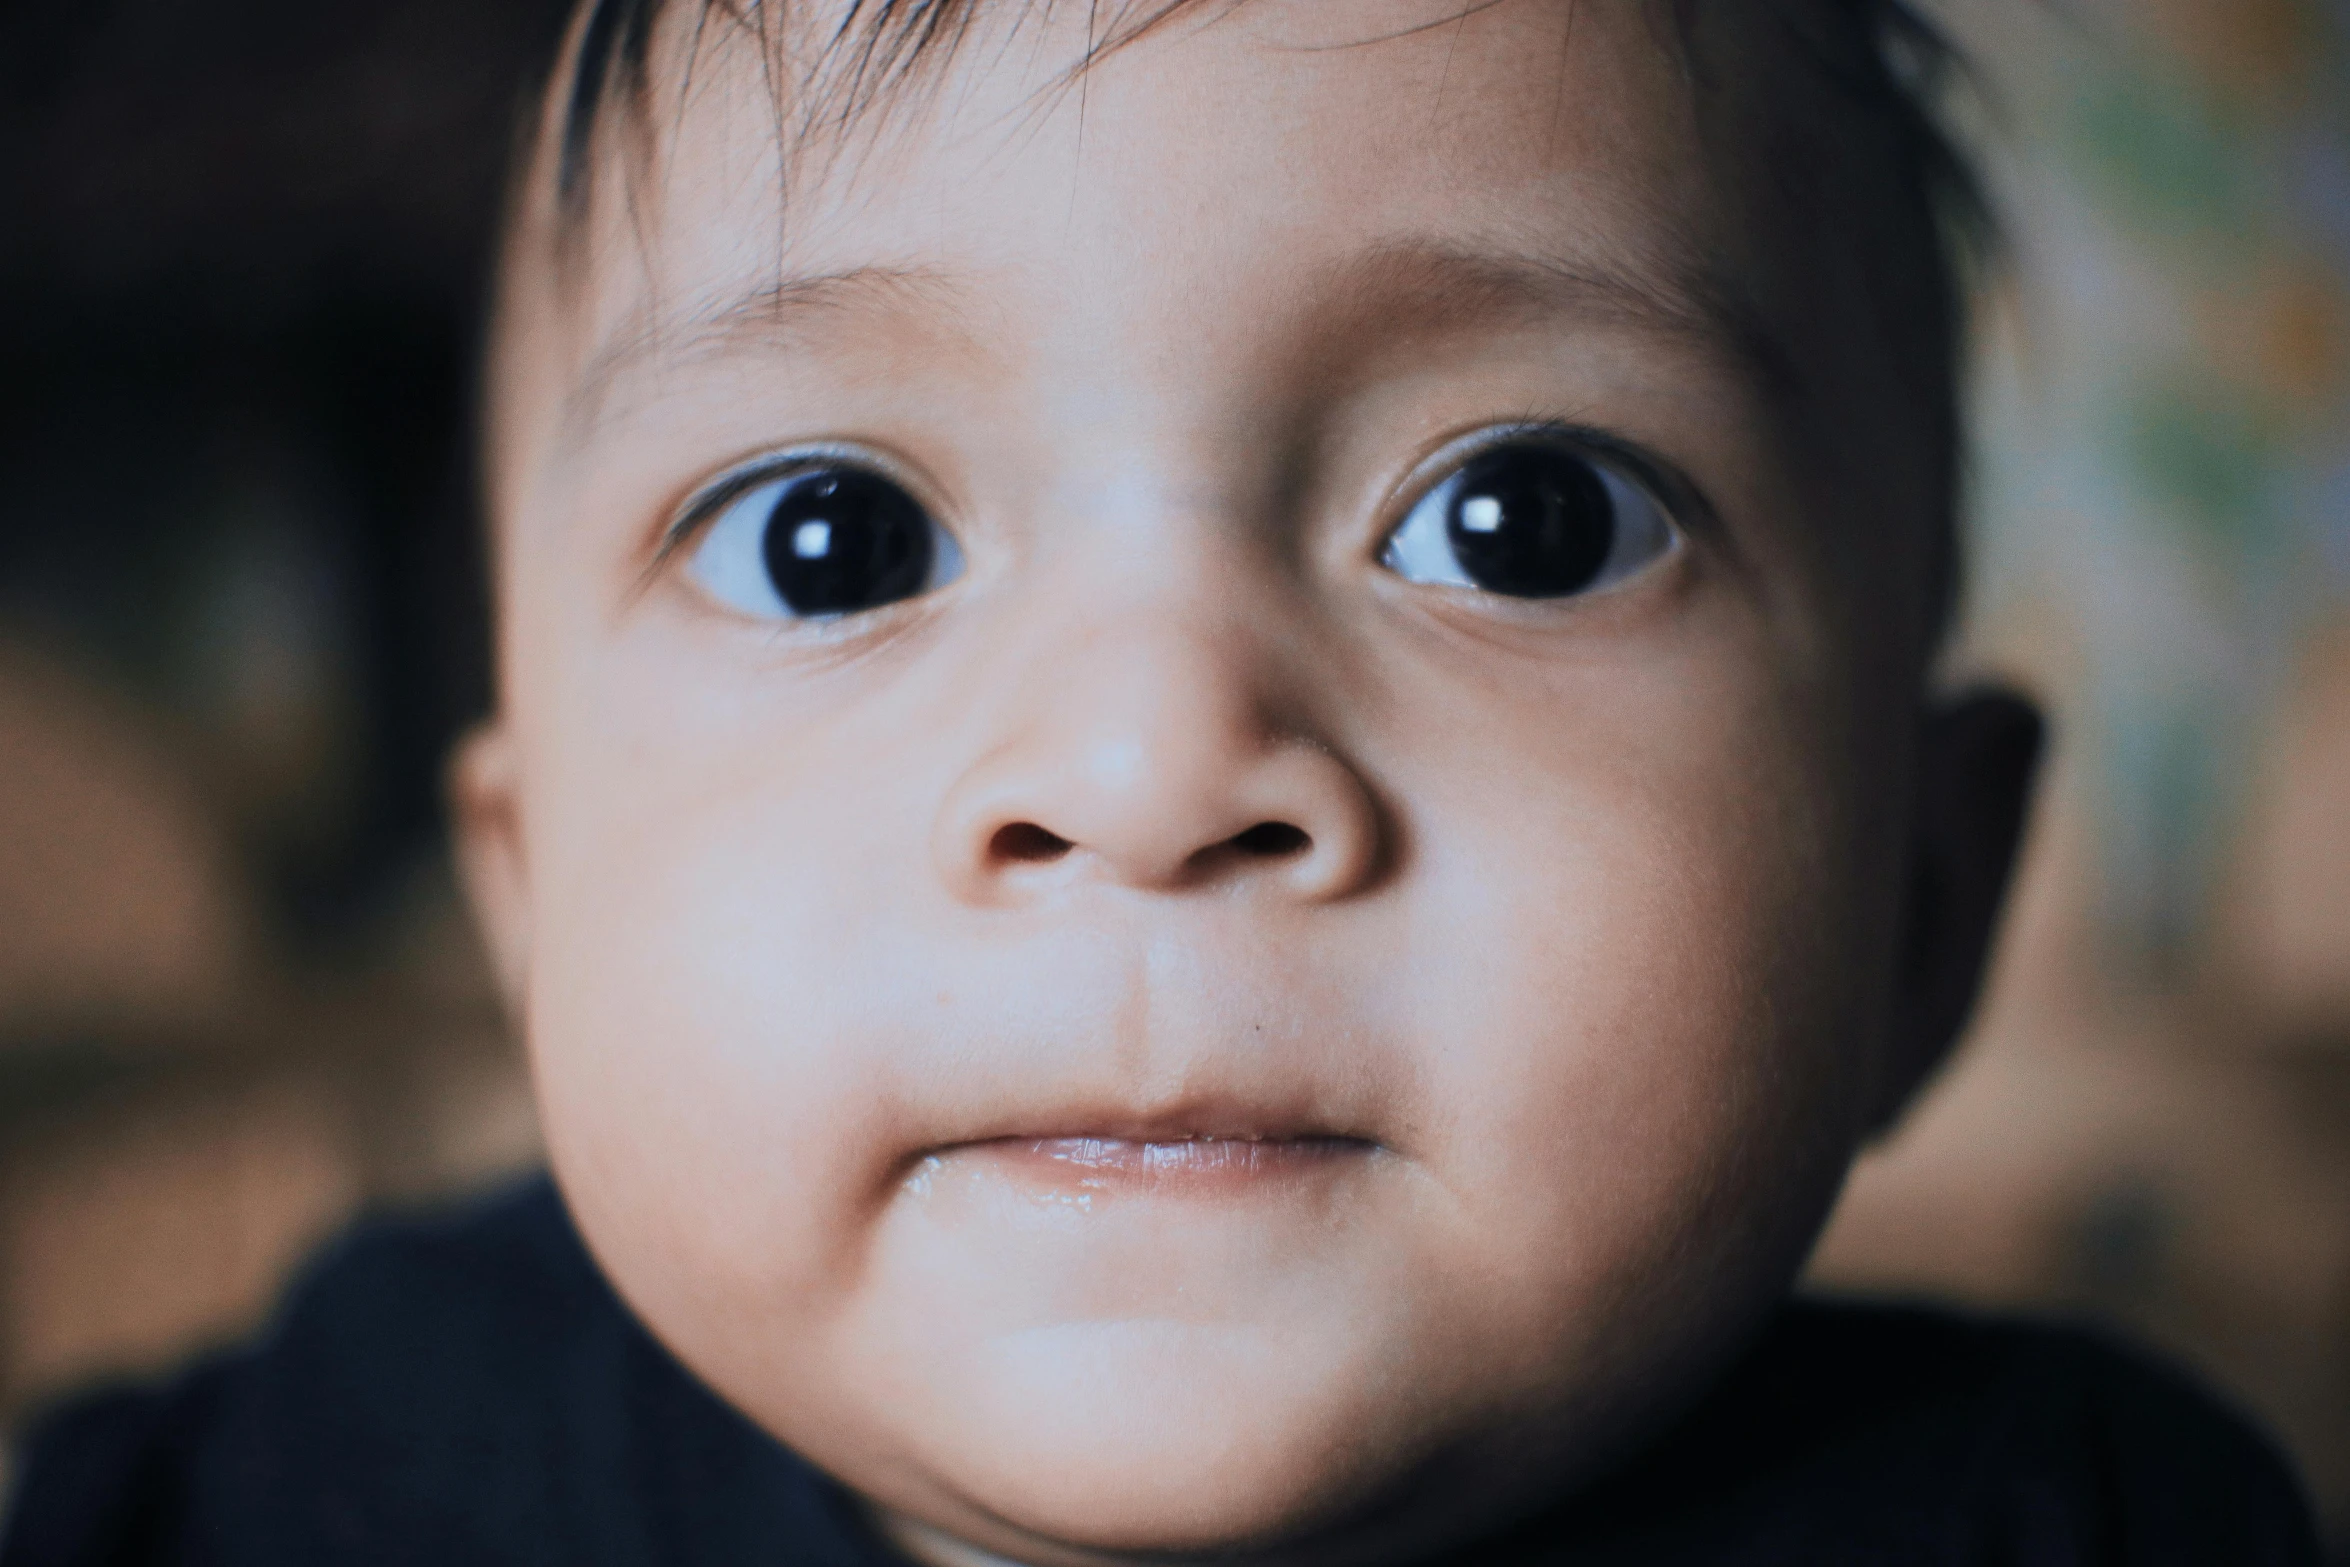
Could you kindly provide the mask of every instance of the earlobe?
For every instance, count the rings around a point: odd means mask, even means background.
[[[512,736],[500,722],[491,719],[466,734],[452,753],[446,778],[458,870],[491,958],[500,990],[513,1016],[519,1021],[527,977],[530,921],[529,884],[520,823],[518,764]]]
[[[1950,1053],[1973,1011],[2023,837],[2044,740],[2044,724],[2035,706],[2013,691],[1978,688],[1939,702],[1923,719],[1906,898],[1900,991],[1873,1131],[1887,1130]]]

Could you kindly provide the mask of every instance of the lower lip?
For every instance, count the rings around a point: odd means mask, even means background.
[[[1205,1138],[1159,1141],[1073,1136],[1049,1138],[1010,1138],[969,1145],[959,1151],[1003,1168],[1006,1173],[1038,1185],[1092,1192],[1120,1191],[1213,1194],[1234,1194],[1329,1173],[1355,1163],[1373,1151],[1373,1145],[1362,1140],[1328,1137],[1277,1139]]]

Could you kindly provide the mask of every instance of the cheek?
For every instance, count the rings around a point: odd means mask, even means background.
[[[1831,1196],[1854,1138],[1877,1004],[1855,980],[1884,963],[1877,860],[1832,736],[1808,730],[1800,704],[1668,673],[1471,714],[1460,738],[1423,747],[1420,756],[1480,756],[1482,766],[1400,781],[1400,792],[1424,800],[1406,964],[1388,970],[1373,1008],[1419,1039],[1432,1159],[1471,1220],[1460,1234],[1482,1254],[1458,1260],[1493,1274],[1493,1296],[1530,1315],[1497,1320],[1490,1350],[1537,1378],[1593,1353],[1595,1335],[1656,1333],[1677,1302],[1777,1288]],[[1493,734],[1518,737],[1506,760],[1495,756]]]
[[[578,651],[575,677],[533,693],[530,777],[551,782],[527,802],[533,900],[528,1031],[552,1155],[588,1236],[648,1316],[695,1321],[647,1297],[669,1290],[788,1305],[809,1298],[808,1278],[853,1268],[858,1237],[840,1221],[868,1207],[888,1180],[888,1098],[875,1072],[903,1054],[906,1033],[941,1005],[934,981],[912,962],[924,893],[922,758],[901,745],[884,766],[862,760],[865,732],[780,700],[781,682],[711,681],[708,670],[647,640]]]

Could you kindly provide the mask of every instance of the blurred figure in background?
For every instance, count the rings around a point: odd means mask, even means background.
[[[467,420],[479,299],[522,72],[551,47],[559,5],[410,3],[345,12],[269,1],[192,9],[128,1],[0,12],[0,399],[0,1093],[0,1402],[13,1410],[50,1389],[247,1328],[298,1256],[365,1199],[459,1186],[535,1159],[528,1101],[450,887],[438,816],[440,759],[484,683]]]
[[[303,1251],[365,1201],[422,1199],[527,1166],[536,1154],[527,1094],[448,882],[437,811],[441,753],[482,697],[466,425],[478,302],[520,70],[547,52],[561,6],[413,0],[350,14],[265,0],[187,10],[122,0],[0,15],[0,253],[0,474],[0,1219],[0,1411],[101,1373],[154,1366],[249,1326]],[[2342,9],[2311,0],[2113,0],[2061,10],[2005,0],[1947,10],[1991,86],[1980,140],[2018,249],[2014,279],[1991,284],[1967,661],[2019,674],[2052,701],[2060,759],[1989,1009],[1942,1089],[1859,1175],[1815,1265],[1822,1283],[2101,1313],[2157,1338],[2260,1407],[2293,1444],[2340,1537],[2350,1520],[2350,636],[2350,53]]]

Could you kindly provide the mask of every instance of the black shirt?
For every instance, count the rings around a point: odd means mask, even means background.
[[[105,1394],[62,1409],[32,1433],[0,1554],[0,1567],[314,1567],[325,1563],[580,1567],[884,1567],[894,1561],[829,1482],[705,1390],[632,1319],[587,1256],[552,1189],[543,1180],[457,1220],[376,1224],[352,1233],[310,1271],[265,1339],[158,1388]],[[1966,1321],[1917,1310],[1793,1304],[1688,1418],[1624,1471],[1461,1560],[1637,1567],[2073,1567],[2077,1564],[2315,1567],[2317,1554],[2303,1500],[2272,1450],[2235,1417],[2173,1374],[2076,1332]]]

